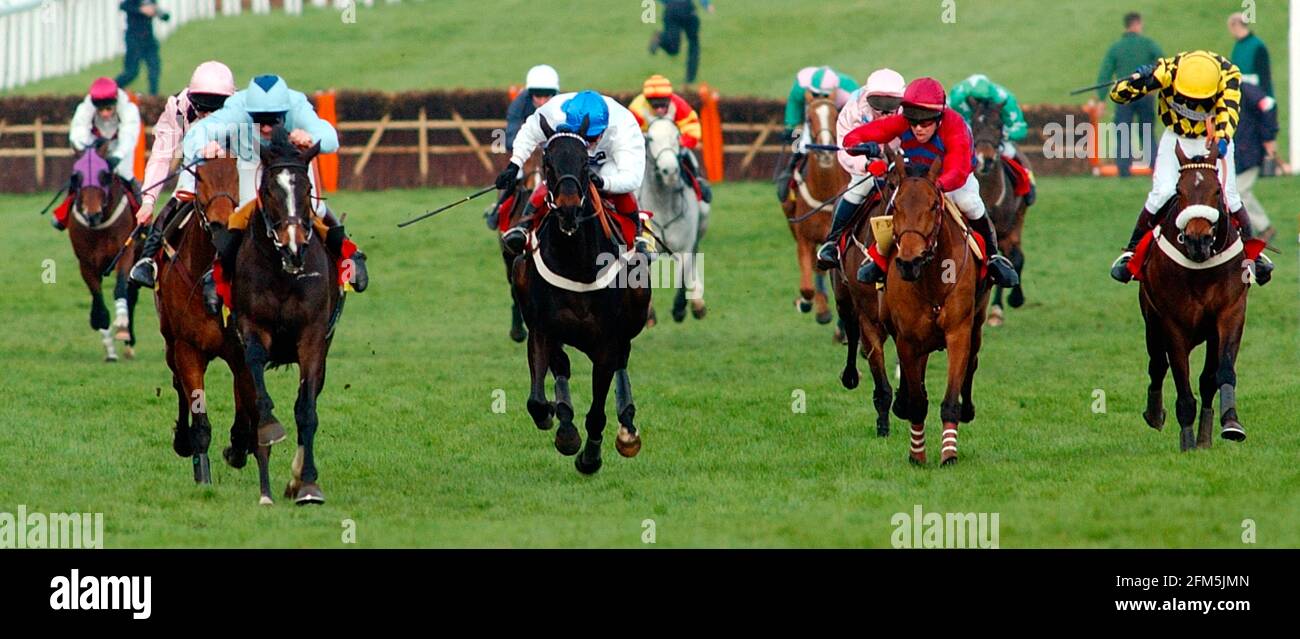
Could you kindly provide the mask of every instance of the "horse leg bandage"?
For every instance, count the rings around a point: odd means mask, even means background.
[[[620,369],[615,372],[614,379],[616,403],[616,411],[619,418],[623,419],[625,410],[630,409],[635,410],[629,376],[626,369]]]
[[[555,408],[556,416],[563,422],[568,422],[573,419],[574,413],[570,391],[569,379],[567,377],[557,376],[554,383],[554,390],[556,399],[555,404]]]

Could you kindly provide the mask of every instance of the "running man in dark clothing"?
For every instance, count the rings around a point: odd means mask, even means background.
[[[149,95],[158,95],[158,87],[161,68],[159,53],[159,44],[153,32],[152,21],[155,17],[165,21],[170,21],[170,14],[163,10],[152,0],[123,0],[119,8],[127,14],[125,37],[125,55],[123,72],[116,77],[117,85],[125,89],[138,75],[141,61],[148,67]]]
[[[695,9],[695,0],[658,0],[665,5],[664,22],[664,30],[655,32],[651,39],[649,46],[650,53],[654,55],[661,47],[669,56],[676,56],[680,50],[682,33],[684,32],[688,43],[687,68],[685,83],[690,86],[695,83],[699,65],[700,53],[699,31],[700,21]],[[712,14],[715,10],[711,0],[699,0],[700,4]]]

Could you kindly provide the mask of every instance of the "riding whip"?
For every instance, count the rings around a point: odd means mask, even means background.
[[[410,225],[433,216],[446,210],[453,208],[497,189],[494,184],[477,191],[454,202],[432,211],[427,212],[421,215],[404,222],[398,223],[398,228],[403,228]]]

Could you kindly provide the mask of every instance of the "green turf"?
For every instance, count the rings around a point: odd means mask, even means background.
[[[1239,371],[1240,412],[1251,439],[1240,445],[1216,439],[1213,450],[1179,454],[1175,427],[1157,434],[1141,421],[1146,367],[1135,287],[1112,283],[1105,273],[1145,192],[1146,183],[1045,178],[1026,231],[1028,304],[987,336],[976,388],[977,420],[962,430],[962,462],[954,468],[911,468],[902,423],[888,440],[875,438],[869,387],[847,392],[837,383],[844,350],[831,344],[830,329],[793,310],[797,279],[792,241],[766,184],[719,184],[712,231],[704,246],[709,317],[655,327],[636,341],[631,366],[645,446],[639,458],[626,461],[606,445],[605,468],[595,477],[581,477],[525,413],[528,378],[524,348],[507,340],[508,300],[493,236],[483,228],[476,203],[399,232],[394,222],[460,194],[451,190],[338,193],[334,200],[371,259],[372,290],[351,297],[331,353],[328,384],[321,399],[318,458],[328,503],[320,508],[258,507],[255,469],[233,470],[218,461],[231,415],[228,372],[214,365],[209,386],[214,428],[214,486],[194,487],[188,462],[169,450],[175,406],[151,300],[141,302],[137,361],[103,364],[98,339],[86,324],[87,300],[67,239],[35,215],[48,195],[0,197],[7,253],[1,263],[4,373],[0,379],[0,511],[104,511],[107,547],[341,547],[341,520],[353,519],[360,546],[641,547],[641,521],[655,519],[658,546],[890,546],[891,515],[912,510],[1000,513],[1002,547],[1239,547],[1242,519],[1256,521],[1260,546],[1300,545],[1295,416],[1297,336],[1296,180],[1267,180],[1258,188],[1281,231],[1276,282],[1253,292]],[[296,370],[268,374],[282,417],[290,418]],[[580,416],[590,398],[586,359],[576,354],[573,389]],[[288,447],[273,457],[275,486],[288,479]],[[931,396],[941,394],[942,355],[931,362]],[[807,392],[807,414],[790,410],[794,391]],[[931,405],[930,447],[937,458],[937,405]],[[1106,414],[1092,413],[1095,388],[1106,392]],[[56,263],[56,283],[42,283],[42,261]],[[507,413],[491,412],[496,388],[505,391]],[[661,318],[667,316],[669,295],[658,293]]]
[[[700,78],[728,94],[786,96],[795,70],[807,65],[829,64],[863,81],[870,70],[888,64],[909,77],[928,73],[950,84],[972,73],[986,73],[1011,87],[1025,103],[1081,103],[1085,97],[1069,98],[1068,90],[1093,83],[1104,50],[1120,35],[1122,14],[1135,9],[1147,16],[1147,31],[1169,54],[1191,48],[1210,48],[1228,56],[1233,43],[1224,26],[1227,14],[1242,9],[1240,0],[1097,0],[1073,3],[1032,0],[955,0],[955,15],[944,12],[947,3],[886,0],[833,0],[794,2],[787,0],[720,1],[716,15],[702,14],[704,51]],[[214,57],[229,63],[241,82],[256,73],[279,72],[299,89],[344,88],[402,90],[442,87],[499,87],[521,82],[529,66],[545,61],[557,67],[567,88],[592,87],[610,91],[634,90],[651,73],[659,72],[681,82],[685,57],[649,56],[645,45],[658,24],[644,24],[641,0],[575,0],[561,4],[531,0],[408,0],[400,4],[357,8],[355,23],[344,23],[338,11],[307,8],[299,18],[279,13],[195,22],[182,27],[163,44],[163,91],[172,92],[183,86],[195,64]],[[1282,0],[1258,1],[1256,30],[1271,48],[1277,96],[1287,96],[1286,5]],[[17,93],[78,93],[96,76],[117,74],[120,61],[94,65],[81,73],[24,86]]]

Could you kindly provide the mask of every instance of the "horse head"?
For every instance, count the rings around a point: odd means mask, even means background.
[[[981,176],[988,176],[998,167],[1000,150],[1003,140],[1002,104],[967,97],[966,103],[971,112],[970,121],[977,163],[976,172]]]
[[[679,157],[681,148],[680,131],[674,122],[668,118],[657,118],[650,121],[647,128],[647,158],[654,169],[654,174],[659,183],[670,188],[676,188],[681,180],[681,169]]]
[[[543,133],[546,138],[543,148],[543,175],[547,188],[547,199],[560,231],[567,235],[576,233],[586,206],[590,204],[588,195],[590,191],[588,143],[586,135],[590,122],[586,117],[577,131],[553,130],[545,118],[540,118]]]
[[[227,225],[230,217],[238,207],[238,193],[239,177],[235,158],[221,158],[207,160],[194,169],[195,183],[195,200],[196,208],[205,222]]]
[[[810,138],[815,144],[831,146],[836,144],[836,125],[838,117],[838,110],[834,100],[827,96],[816,96],[808,100],[805,110],[805,116]],[[833,169],[836,165],[836,157],[834,152],[828,151],[816,151],[812,153],[816,158],[819,166],[824,169]]]
[[[1189,158],[1179,144],[1175,144],[1175,153],[1179,163],[1179,177],[1176,188],[1179,210],[1174,221],[1180,233],[1179,240],[1186,246],[1188,258],[1196,262],[1202,262],[1212,257],[1217,232],[1220,222],[1226,222],[1226,217],[1222,213],[1222,192],[1217,169],[1218,152],[1216,144],[1207,155]]]
[[[889,180],[892,187],[887,212],[892,214],[895,243],[895,262],[904,281],[912,282],[919,279],[923,267],[934,259],[943,220],[943,195],[936,182],[942,171],[942,158],[937,158],[927,171],[922,166],[908,167],[903,157],[889,147],[885,147],[886,158],[894,165]]]
[[[69,191],[75,194],[75,206],[85,217],[90,226],[97,226],[107,214],[113,180],[112,170],[104,156],[104,146],[96,145],[87,148],[75,162],[69,184]]]
[[[314,231],[309,172],[310,163],[320,151],[319,142],[305,150],[300,150],[289,142],[287,132],[278,125],[272,132],[271,141],[261,146],[262,177],[259,189],[260,209],[266,233],[279,253],[284,271],[295,275],[302,271],[308,248]]]

